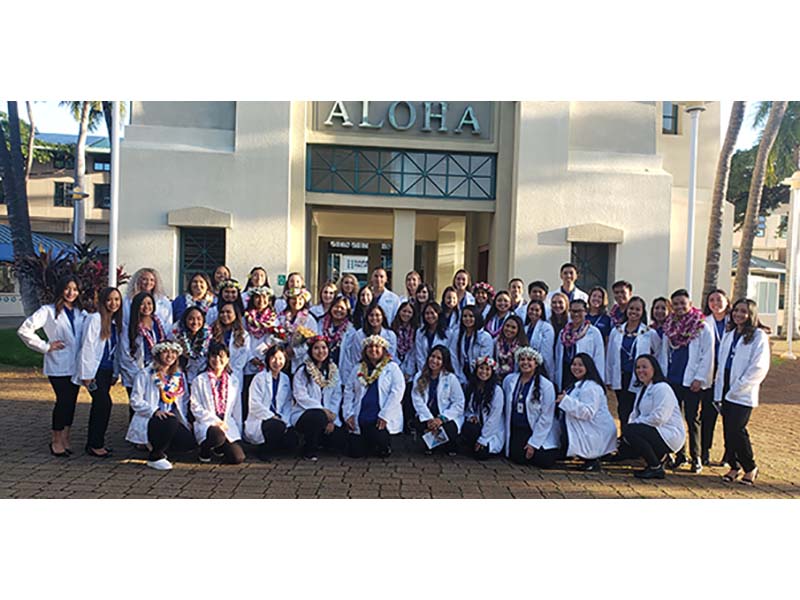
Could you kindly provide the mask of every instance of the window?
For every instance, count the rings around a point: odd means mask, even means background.
[[[54,154],[53,160],[53,164],[54,168],[59,169],[74,169],[74,156],[61,152],[57,152],[59,153]]]
[[[110,202],[111,184],[94,184],[94,208],[110,208]]]
[[[599,243],[572,243],[571,262],[578,266],[579,274],[577,284],[581,289],[588,292],[591,287],[598,286],[608,289],[609,244]]]
[[[785,273],[779,276],[779,288],[778,307],[781,311],[785,309],[785,299],[786,301],[785,294],[786,287],[785,285],[786,281],[786,277]]]
[[[764,237],[766,228],[766,217],[759,214],[756,228],[755,237]]]
[[[778,281],[758,281],[756,287],[756,299],[759,314],[775,314],[777,311],[778,289]]]
[[[93,170],[96,172],[110,172],[111,168],[110,157],[108,156],[94,158],[93,163]]]
[[[308,145],[307,190],[316,192],[484,200],[493,200],[495,196],[496,155],[435,152],[322,145]]]
[[[212,277],[216,267],[225,263],[225,240],[226,230],[222,228],[180,228],[180,268],[179,279],[182,283],[181,293],[188,288],[189,278],[193,273],[202,272]]]
[[[59,207],[73,207],[73,202],[71,196],[71,191],[72,185],[68,182],[55,182],[54,199],[54,206]]]
[[[673,135],[678,134],[679,106],[677,103],[667,101],[663,101],[662,122],[662,133]]]

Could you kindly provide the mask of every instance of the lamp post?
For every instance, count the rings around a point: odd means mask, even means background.
[[[77,245],[85,243],[86,239],[85,226],[85,218],[84,220],[85,211],[84,200],[90,196],[81,190],[79,186],[73,186],[69,196],[73,203],[73,243]]]
[[[789,268],[787,275],[789,288],[786,309],[788,313],[786,321],[787,325],[786,331],[788,350],[780,356],[794,361],[797,357],[793,353],[793,335],[796,327],[795,318],[795,306],[798,280],[797,276],[798,268],[798,248],[800,244],[800,235],[798,235],[800,200],[800,170],[794,172],[793,176],[782,181],[783,184],[790,186],[790,206],[788,231],[789,235],[789,241],[787,249],[787,264]]]
[[[690,162],[688,196],[688,212],[687,235],[686,264],[686,288],[691,298],[693,289],[693,272],[695,225],[696,182],[699,115],[706,109],[702,102],[692,102],[687,106],[686,111],[691,117],[690,152]]]
[[[111,189],[109,235],[109,287],[117,287],[118,243],[118,215],[119,177],[119,101],[112,101],[112,129],[110,143],[111,147]]]

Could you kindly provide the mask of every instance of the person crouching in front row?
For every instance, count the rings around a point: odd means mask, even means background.
[[[484,460],[501,452],[504,444],[504,424],[503,420],[504,396],[497,374],[497,363],[491,356],[483,355],[472,361],[469,380],[465,395],[465,419],[459,440],[464,451],[479,460]],[[470,314],[467,306],[462,314]]]
[[[350,456],[356,458],[374,454],[380,457],[388,457],[391,453],[390,435],[401,433],[403,426],[402,400],[405,390],[405,379],[400,368],[389,353],[389,342],[380,335],[371,335],[362,341],[362,357],[354,375],[349,378],[344,395],[343,413],[346,425],[349,431],[348,442]]]
[[[245,458],[244,452],[239,443],[241,436],[240,418],[241,384],[238,375],[230,371],[230,359],[228,346],[218,342],[212,342],[209,348],[208,369],[197,377],[191,389],[191,409],[195,419],[193,426],[195,437],[200,447],[199,458],[200,462],[209,463],[212,459],[212,452],[223,457],[226,464],[241,464]]]

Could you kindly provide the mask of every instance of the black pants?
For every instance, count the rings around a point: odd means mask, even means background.
[[[482,431],[482,427],[479,423],[475,423],[465,420],[459,435],[459,442],[460,450],[465,454],[470,455],[479,460],[485,460],[490,457],[488,446],[484,446],[478,450],[474,450]]]
[[[615,390],[615,394],[617,399],[617,410],[620,423],[620,431],[624,432],[628,424],[628,420],[633,409],[636,395],[628,390],[633,373],[628,373],[622,372],[621,390]]]
[[[710,451],[713,445],[713,439],[715,426],[717,421],[718,413],[713,403],[714,391],[714,386],[705,391],[704,389],[701,406],[701,458],[707,461],[710,457]]]
[[[114,373],[110,370],[98,370],[95,376],[96,390],[90,392],[92,400],[89,418],[87,444],[90,448],[99,449],[104,448],[105,444],[105,435],[110,417],[112,406],[112,401],[109,393]]]
[[[387,457],[391,452],[391,444],[390,435],[388,429],[378,430],[376,421],[372,423],[359,423],[361,434],[350,433],[348,436],[348,455],[354,458],[361,458],[372,454],[381,457]]]
[[[278,453],[295,450],[299,444],[297,433],[293,428],[288,428],[286,424],[282,420],[275,418],[271,418],[262,421],[261,428],[265,441],[261,448],[262,453],[266,458]]]
[[[206,439],[200,444],[200,457],[211,458],[212,449],[223,454],[223,459],[226,464],[241,464],[245,460],[245,455],[243,450],[238,442],[230,442],[227,438],[224,431],[218,426],[209,426],[206,432]]]
[[[402,401],[403,420],[404,426],[404,432],[410,432],[411,429],[415,421],[415,410],[413,406],[411,395],[412,392],[413,382],[408,382],[406,385],[404,395]]]
[[[734,469],[740,466],[747,472],[752,471],[756,466],[748,431],[746,427],[752,412],[752,407],[737,404],[723,400],[722,407],[723,432],[724,436],[725,452],[724,460]]]
[[[133,409],[131,408],[129,403],[128,416],[128,423],[129,421],[129,424],[133,417],[134,413]],[[132,394],[132,387],[125,387],[127,394],[129,402]]]
[[[648,466],[654,468],[659,466],[664,456],[670,453],[670,449],[660,435],[655,427],[640,423],[634,423],[627,426],[624,433],[624,439],[633,451],[629,454],[625,455],[642,456],[646,461]]]
[[[325,434],[324,431],[329,421],[325,412],[321,409],[308,409],[301,416],[295,425],[295,429],[302,434],[304,439],[302,451],[304,456],[311,456],[316,454],[320,447],[324,447],[338,451],[343,450],[346,444],[346,435],[341,427],[334,427],[334,431],[329,434]]]
[[[196,447],[196,442],[192,432],[181,424],[177,417],[171,414],[163,420],[153,415],[148,422],[148,439],[152,449],[147,460],[155,461],[166,457],[167,449],[179,452],[186,452]]]
[[[558,448],[550,449],[539,448],[534,450],[534,456],[530,459],[525,458],[525,447],[532,433],[531,428],[527,426],[519,427],[512,426],[511,427],[509,446],[509,459],[518,464],[527,464],[536,466],[540,468],[549,468],[553,466],[560,455],[560,451]]]
[[[50,376],[49,381],[55,393],[56,401],[52,415],[52,431],[62,431],[66,427],[71,427],[74,419],[75,408],[80,387],[72,383],[70,376],[60,376],[58,377]]]
[[[701,459],[701,419],[700,412],[704,391],[692,392],[690,388],[682,385],[671,383],[673,390],[684,413],[687,426],[690,455],[693,461]],[[685,444],[677,453],[685,456]]]
[[[457,451],[458,435],[458,429],[456,423],[453,421],[445,421],[442,426],[450,441],[433,449],[435,452],[445,452],[449,453]],[[426,424],[417,418],[415,423],[415,427],[418,433],[418,437],[420,438],[428,431]],[[421,441],[422,445],[427,449],[424,441]]]
[[[250,386],[252,382],[255,377],[255,374],[244,375],[243,386],[241,395],[242,405],[241,409],[242,411],[242,418],[241,422],[244,423],[246,422],[249,411],[249,392]]]

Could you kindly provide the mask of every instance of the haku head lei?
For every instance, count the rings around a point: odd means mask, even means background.
[[[235,288],[241,292],[241,285],[237,280],[233,279],[227,279],[220,282],[217,286],[217,292],[219,292],[225,288]]]
[[[543,358],[541,353],[535,349],[529,346],[522,346],[516,350],[514,354],[516,363],[522,357],[528,357],[532,358],[536,361],[537,365],[543,365]]]
[[[472,370],[476,370],[479,366],[483,365],[487,365],[493,370],[497,370],[497,363],[492,357],[488,356],[483,356],[476,359],[471,362]]]
[[[183,348],[179,343],[172,341],[163,341],[156,344],[152,347],[151,352],[154,356],[168,350],[173,350],[180,356],[183,352]]]

